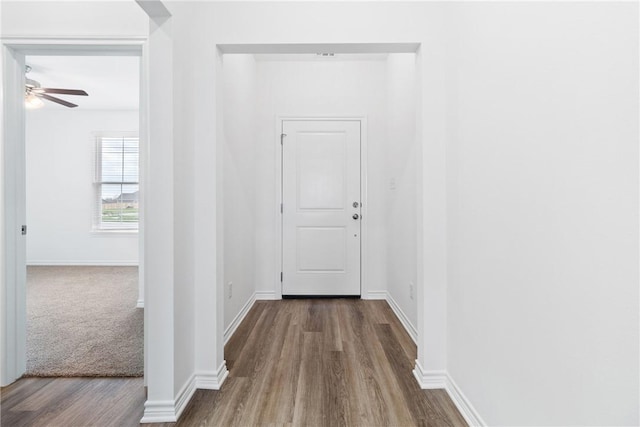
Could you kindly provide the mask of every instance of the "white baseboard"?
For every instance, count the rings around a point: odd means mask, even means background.
[[[27,266],[137,266],[139,265],[138,261],[120,260],[107,261],[101,260],[63,260],[65,261],[57,260],[28,260],[26,263]]]
[[[255,299],[258,300],[272,300],[281,299],[276,297],[276,295],[275,291],[256,291],[255,294]]]
[[[373,300],[386,300],[402,324],[409,335],[416,344],[417,342],[417,330],[403,311],[397,303],[393,298],[388,291],[384,290],[373,290],[367,292],[366,297],[362,299]]]
[[[416,327],[412,323],[397,303],[389,293],[387,293],[386,299],[388,303],[398,318],[413,341],[417,344],[417,340],[418,336]]]
[[[147,400],[144,405],[144,413],[140,423],[153,423],[176,422],[177,418],[176,417],[174,401],[151,401]]]
[[[423,368],[418,360],[416,360],[415,369],[414,367],[413,373],[418,382],[421,389],[446,389],[446,382],[447,374],[445,370],[432,371],[428,371]]]
[[[373,291],[368,291],[365,298],[362,299],[373,300],[383,300],[387,299],[387,291],[385,290],[381,290],[375,291],[377,290],[371,290]]]
[[[204,371],[196,372],[195,376],[196,380],[195,379],[196,388],[200,389],[219,390],[222,386],[229,374],[226,366],[226,362],[224,360],[216,372],[211,371],[211,372]]]
[[[144,308],[144,300],[137,300],[136,307],[137,308]]]
[[[191,376],[181,389],[173,401],[147,401],[144,405],[144,414],[141,423],[157,423],[176,422],[192,398],[197,389],[208,389],[219,390],[226,379],[229,373],[226,367],[226,363],[224,360],[216,372],[198,372]]]
[[[421,389],[445,389],[447,393],[469,426],[476,426],[483,427],[487,425],[482,419],[479,414],[457,385],[451,376],[446,370],[428,371],[423,369],[418,360],[416,360],[416,364],[413,372]]]
[[[193,374],[179,391],[174,401],[147,401],[144,405],[144,414],[141,423],[155,423],[176,422],[188,404],[196,390],[196,378]]]
[[[476,426],[483,427],[488,425],[482,420],[479,414],[454,381],[451,376],[447,372],[446,390],[451,399],[469,426]]]
[[[192,375],[189,379],[183,386],[176,397],[175,402],[175,418],[177,422],[181,414],[184,410],[193,396],[196,390],[196,376]]]
[[[243,306],[239,312],[234,318],[224,332],[224,344],[226,344],[230,338],[244,319],[251,308],[254,304],[256,300],[256,293],[253,293],[249,299]]]

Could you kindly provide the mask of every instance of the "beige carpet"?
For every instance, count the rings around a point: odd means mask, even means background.
[[[143,376],[143,310],[135,308],[138,291],[138,267],[32,267],[27,270],[27,376]]]

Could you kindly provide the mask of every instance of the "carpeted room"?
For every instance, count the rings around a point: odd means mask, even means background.
[[[54,95],[78,106],[71,107],[46,100],[26,112],[26,129],[27,285],[27,376],[143,376],[143,301],[139,283],[138,194],[139,58],[112,56],[27,56],[26,61],[31,68],[25,77],[45,87],[85,90],[88,96]]]
[[[29,266],[27,272],[27,376],[143,376],[143,309],[136,308],[138,271],[137,267],[117,266]]]

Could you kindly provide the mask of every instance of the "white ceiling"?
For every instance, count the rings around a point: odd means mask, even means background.
[[[89,96],[52,95],[79,105],[74,110],[84,109],[137,110],[139,103],[139,85],[140,63],[139,57],[131,56],[26,56],[26,64],[33,68],[26,77],[40,82],[42,87],[86,90]],[[46,109],[67,109],[69,108],[44,100]]]

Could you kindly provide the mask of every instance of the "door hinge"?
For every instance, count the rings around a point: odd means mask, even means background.
[[[280,277],[282,283],[283,281],[283,272],[281,272]]]
[[[283,204],[282,202],[280,206],[281,208],[281,215],[283,212]]]
[[[26,235],[27,233],[27,225],[22,225],[21,228],[21,233],[22,235]]]
[[[283,141],[284,137],[288,136],[286,135],[288,134],[282,133],[281,136],[281,145],[283,145]]]

